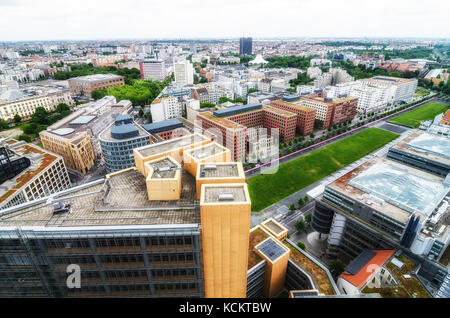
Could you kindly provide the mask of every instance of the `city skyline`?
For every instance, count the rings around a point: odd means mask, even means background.
[[[450,8],[450,4],[436,0],[430,1],[425,8],[419,1],[394,1],[380,0],[377,6],[367,7],[368,3],[354,0],[346,1],[345,5],[329,1],[322,3],[319,11],[316,2],[309,0],[295,1],[285,0],[273,7],[273,2],[266,0],[257,2],[253,0],[238,1],[232,0],[225,3],[206,1],[196,2],[173,0],[162,3],[137,0],[131,2],[129,7],[124,8],[122,3],[115,0],[90,2],[83,0],[76,3],[67,3],[62,6],[54,0],[45,0],[37,2],[26,0],[0,0],[0,28],[9,32],[0,36],[0,41],[94,40],[105,39],[143,39],[238,38],[242,36],[251,36],[256,39],[277,37],[294,38],[339,37],[398,38],[402,37],[415,38],[450,38],[450,26],[446,14]],[[226,12],[223,16],[225,23],[216,23],[222,12]],[[398,28],[398,25],[408,25],[408,28]],[[409,23],[409,21],[423,21],[423,23]],[[97,30],[94,35],[91,30]]]

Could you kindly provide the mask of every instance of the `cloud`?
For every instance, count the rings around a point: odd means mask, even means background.
[[[379,0],[375,3],[369,0],[348,0],[344,1],[324,0],[319,2],[315,0],[231,0],[224,1],[208,0],[127,0],[89,0],[67,1],[45,0],[0,0],[0,41],[82,39],[127,38],[210,38],[236,37],[247,35],[258,37],[444,37],[450,38],[450,25],[448,17],[450,1],[430,0],[425,4],[420,0]]]

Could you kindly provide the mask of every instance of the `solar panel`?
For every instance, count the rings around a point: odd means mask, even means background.
[[[275,261],[277,259],[286,252],[282,247],[277,244],[274,240],[270,238],[262,243],[258,246],[258,250],[268,257],[271,261]]]
[[[376,254],[376,253],[370,250],[365,250],[359,255],[345,268],[345,272],[347,272],[353,275],[356,275]]]

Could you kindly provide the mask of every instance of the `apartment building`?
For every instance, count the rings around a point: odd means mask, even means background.
[[[167,76],[167,73],[165,63],[163,60],[146,60],[139,62],[139,63],[141,75],[141,79],[155,79],[161,81],[165,80]]]
[[[194,72],[193,68],[192,63],[186,60],[182,61],[180,61],[174,62],[173,70],[174,70],[175,83],[177,83],[181,85],[192,85],[194,80],[193,79]]]
[[[363,88],[369,86],[373,86],[381,88],[393,88],[393,103],[403,102],[407,103],[411,102],[415,93],[418,83],[417,79],[409,79],[392,77],[384,76],[376,76],[371,78],[358,80],[361,84]]]
[[[74,78],[68,80],[70,92],[73,97],[78,96],[87,98],[91,98],[91,95],[94,90],[99,90],[112,87],[125,85],[124,77],[118,75],[112,74],[94,74],[96,75],[91,75]]]
[[[287,102],[283,100],[276,100],[269,103],[273,107],[283,109],[290,112],[297,114],[297,131],[303,136],[309,135],[313,132],[314,128],[315,119],[316,113],[315,109],[305,107],[300,105]]]
[[[50,112],[54,111],[59,103],[65,103],[68,105],[73,105],[73,101],[68,91],[64,90],[57,90],[54,89],[36,94],[29,94],[28,92],[19,90],[10,90],[6,91],[0,95],[0,119],[8,121],[13,120],[16,114],[25,120],[30,119],[37,107],[43,107],[46,111]]]
[[[157,122],[165,121],[174,118],[183,117],[183,105],[179,98],[175,97],[162,97],[154,100],[151,105],[150,108],[152,116],[152,121],[156,123]]]
[[[71,183],[62,157],[42,149],[34,145],[12,139],[1,140],[0,154],[1,160],[0,170],[2,183],[0,187],[0,210],[45,197],[57,192],[67,189],[71,187]]]
[[[317,77],[314,81],[314,87],[317,88],[325,88],[326,86],[335,85],[341,83],[349,82],[354,81],[354,78],[347,73],[346,71],[339,68],[330,68],[328,72],[321,75]]]

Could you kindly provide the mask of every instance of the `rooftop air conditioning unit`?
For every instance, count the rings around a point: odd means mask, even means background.
[[[220,193],[218,200],[221,201],[234,201],[234,197],[233,193],[222,193],[221,195]]]
[[[204,170],[216,170],[217,168],[218,167],[214,164],[207,164],[205,165],[204,166]]]

